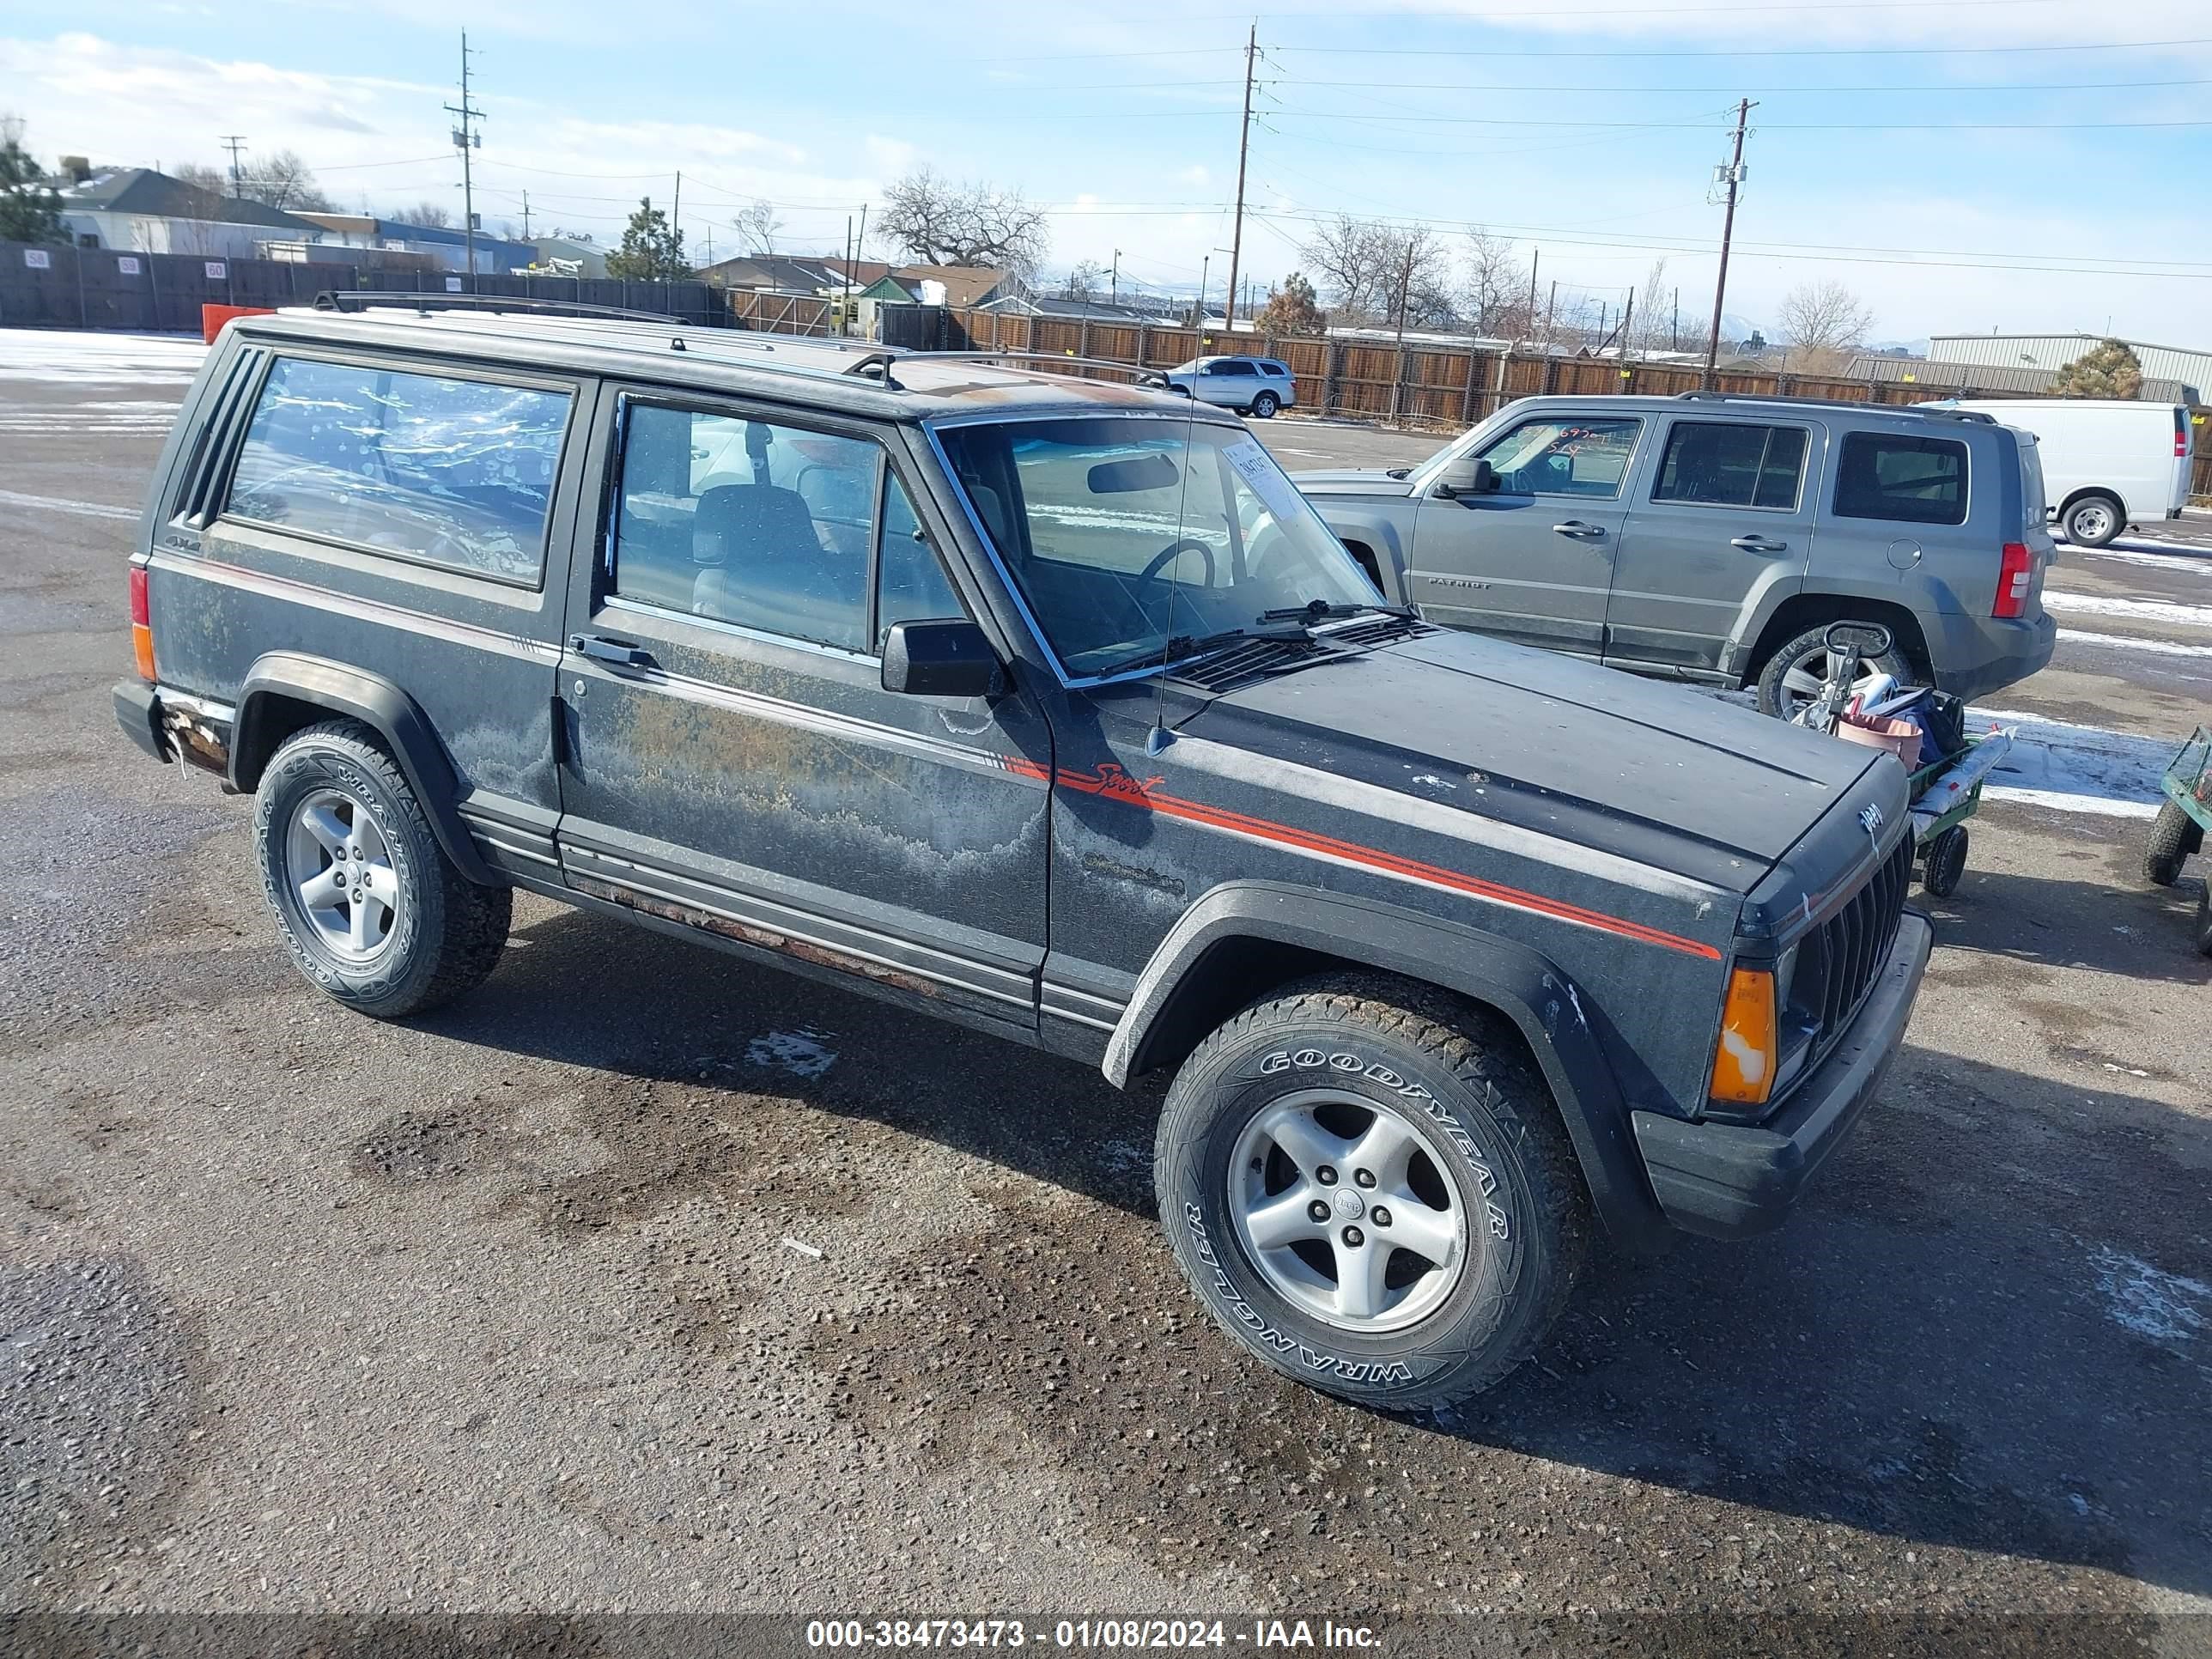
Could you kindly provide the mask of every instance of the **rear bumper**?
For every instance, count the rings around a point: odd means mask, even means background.
[[[1759,1127],[1692,1121],[1642,1111],[1631,1114],[1634,1132],[1655,1195],[1669,1222],[1686,1231],[1717,1237],[1747,1237],[1770,1230],[1789,1217],[1812,1177],[1872,1102],[1905,1031],[1932,945],[1932,927],[1924,917],[1907,910],[1874,991],[1845,1036],[1814,1073],[1800,1085],[1771,1121]]]
[[[158,697],[155,687],[133,678],[118,682],[113,689],[113,702],[119,726],[137,746],[157,760],[166,763],[173,757],[161,728]]]
[[[228,707],[133,678],[118,682],[112,695],[119,726],[137,746],[159,761],[182,760],[228,779],[229,751],[234,724],[234,711]]]
[[[1942,632],[1929,638],[1934,680],[1940,690],[1966,701],[1993,692],[2026,679],[2048,664],[2055,648],[2057,624],[2047,611],[2033,620],[2007,621],[1992,618],[1948,617]]]

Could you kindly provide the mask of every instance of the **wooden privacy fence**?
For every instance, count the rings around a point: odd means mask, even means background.
[[[956,307],[914,307],[895,331],[900,343],[937,349],[1031,351],[1156,368],[1169,368],[1200,355],[1262,356],[1285,361],[1297,380],[1298,406],[1304,412],[1455,429],[1475,424],[1515,398],[1535,395],[1674,394],[1703,388],[1701,368],[1425,344],[1399,345],[1362,339],[1237,334],[1183,326],[1031,317]],[[1951,398],[2015,398],[2019,392],[1755,372],[1718,374],[1716,388],[1725,392],[1896,405]],[[732,293],[730,306],[741,327],[815,335],[832,331],[832,302],[779,295]],[[2192,489],[2198,495],[2212,495],[2212,446],[2199,441]]]

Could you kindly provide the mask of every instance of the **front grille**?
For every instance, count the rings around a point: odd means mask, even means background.
[[[1789,994],[1789,1006],[1802,1026],[1810,1027],[1814,1060],[1844,1032],[1870,990],[1895,940],[1911,874],[1915,838],[1908,832],[1900,836],[1898,846],[1844,904],[1802,939]]]

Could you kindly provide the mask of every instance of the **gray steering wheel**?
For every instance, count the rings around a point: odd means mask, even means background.
[[[1140,573],[1139,580],[1148,582],[1157,580],[1160,571],[1187,550],[1196,550],[1201,554],[1206,567],[1206,585],[1210,587],[1215,585],[1216,568],[1212,550],[1206,543],[1194,538],[1185,538],[1177,540],[1164,549],[1152,559]]]

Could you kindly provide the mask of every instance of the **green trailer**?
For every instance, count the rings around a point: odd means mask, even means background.
[[[2212,827],[2212,728],[2200,724],[2161,778],[2162,801],[2148,841],[2144,867],[2147,878],[2155,885],[2170,886],[2179,879],[2185,860],[2203,848],[2207,829]],[[2200,953],[2212,957],[2212,880],[2200,896],[2196,927],[2196,944]]]

